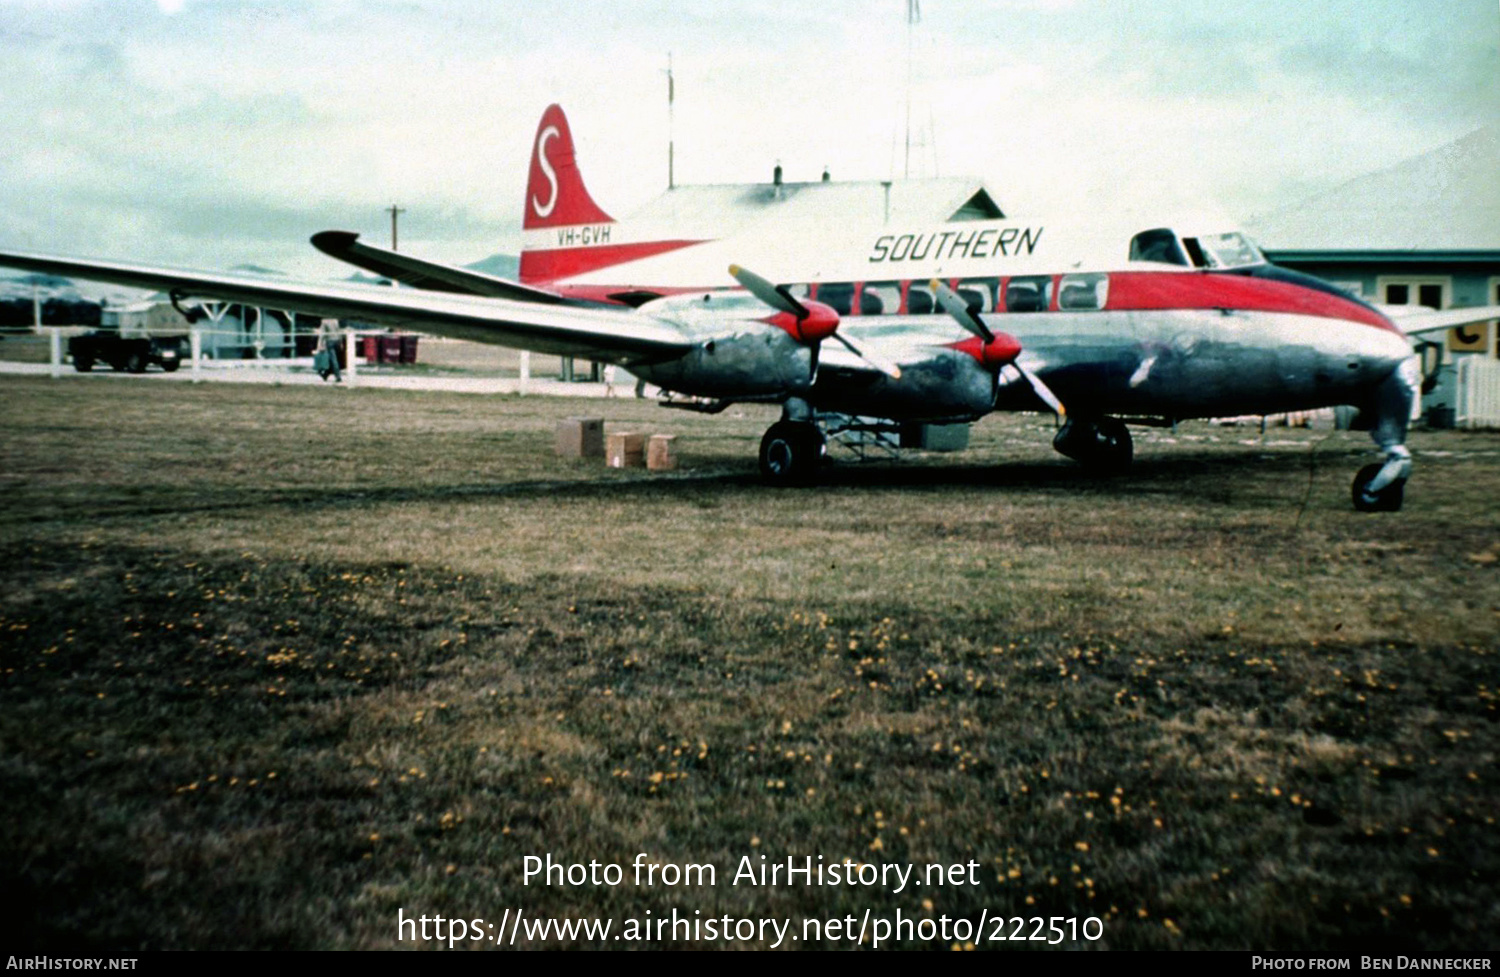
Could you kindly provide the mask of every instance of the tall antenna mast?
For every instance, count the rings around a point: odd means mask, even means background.
[[[904,177],[910,179],[911,122],[914,58],[914,41],[915,25],[921,21],[920,0],[907,0],[907,36],[908,46],[905,118],[905,142]]]
[[[672,64],[672,55],[669,51],[668,58],[667,78],[668,84],[669,134],[669,179],[668,186],[670,190],[675,186],[674,163],[674,131],[675,127],[674,112],[675,91]]]

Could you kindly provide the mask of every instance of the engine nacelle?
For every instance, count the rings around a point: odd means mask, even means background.
[[[996,374],[966,352],[950,347],[933,349],[926,359],[905,358],[901,365],[901,376],[895,378],[865,370],[856,372],[827,368],[820,371],[817,384],[809,398],[818,408],[854,415],[867,415],[899,419],[931,419],[955,417],[978,417],[991,411],[995,403],[997,384]]]
[[[811,385],[815,369],[814,349],[798,341],[782,329],[770,325],[705,340],[683,357],[667,362],[632,366],[631,371],[651,383],[671,391],[728,400],[738,398],[805,393]]]

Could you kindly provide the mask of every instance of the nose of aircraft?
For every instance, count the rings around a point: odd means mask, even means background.
[[[1372,371],[1383,375],[1395,369],[1412,356],[1414,351],[1411,341],[1399,328],[1387,318],[1388,328],[1375,328],[1362,330],[1355,344],[1355,356]]]

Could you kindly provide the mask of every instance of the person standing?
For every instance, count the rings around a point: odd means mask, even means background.
[[[330,375],[334,376],[336,382],[343,382],[339,361],[338,339],[339,341],[338,320],[323,319],[320,325],[318,345],[314,358],[314,366],[325,383]]]

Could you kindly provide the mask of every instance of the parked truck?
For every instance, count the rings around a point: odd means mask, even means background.
[[[96,364],[105,364],[117,371],[144,373],[150,364],[156,364],[168,373],[178,369],[185,354],[183,338],[178,336],[150,337],[122,337],[117,331],[99,330],[69,339],[68,350],[73,360],[75,371],[90,372]]]

